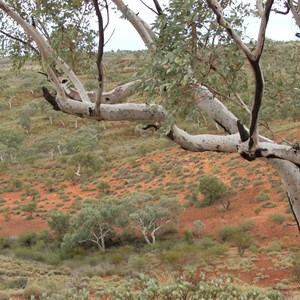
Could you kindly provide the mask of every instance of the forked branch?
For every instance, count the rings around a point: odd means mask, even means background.
[[[232,27],[225,19],[223,13],[222,8],[220,4],[217,0],[207,0],[208,4],[216,15],[218,23],[223,27],[237,44],[247,57],[249,61],[252,68],[255,80],[255,94],[251,114],[250,129],[248,146],[250,151],[253,149],[255,149],[258,143],[258,128],[259,114],[263,96],[264,90],[264,81],[263,76],[259,62],[262,54],[265,40],[265,34],[271,10],[274,0],[268,0],[263,8],[262,0],[257,0],[257,4],[259,13],[261,17],[261,21],[256,48],[252,51],[244,44],[241,38],[235,31]]]

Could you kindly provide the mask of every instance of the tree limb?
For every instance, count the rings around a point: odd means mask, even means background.
[[[162,15],[163,13],[163,11],[158,1],[159,0],[153,0],[154,3],[157,11],[158,15]]]
[[[32,50],[37,54],[40,54],[38,50],[33,46],[32,46],[30,42],[22,40],[22,39],[15,37],[8,33],[2,30],[0,30],[0,34],[1,33],[6,36],[9,37],[9,38],[17,41],[28,47]]]
[[[153,49],[153,42],[155,38],[155,35],[148,24],[145,22],[138,16],[127,6],[124,4],[122,0],[111,0],[134,27],[137,31],[147,47],[147,48],[152,49]]]
[[[98,21],[98,27],[99,37],[98,48],[97,59],[96,63],[97,63],[98,76],[98,80],[96,96],[95,107],[95,112],[98,116],[100,112],[100,107],[102,96],[104,84],[103,67],[102,62],[104,47],[104,35],[103,20],[101,12],[99,8],[98,0],[93,0],[94,6],[96,13]],[[107,8],[107,4],[105,0],[106,6]]]
[[[300,19],[299,10],[298,12],[299,6],[299,2],[298,4],[298,10],[294,4],[294,1],[290,0],[287,0],[288,6],[289,7],[291,11],[295,21],[298,27],[300,28]]]
[[[217,18],[217,23],[218,21],[219,25],[223,27],[238,45],[244,52],[245,53],[247,57],[253,57],[253,54],[249,48],[244,43],[241,38],[235,31],[232,27],[225,19],[223,14],[223,10],[220,4],[217,0],[206,0],[208,6],[212,9],[215,14]]]

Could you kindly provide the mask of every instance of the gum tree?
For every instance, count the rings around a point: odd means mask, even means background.
[[[148,120],[154,128],[160,127],[167,137],[188,151],[215,151],[229,153],[239,153],[243,159],[250,161],[260,158],[271,164],[281,177],[286,188],[291,206],[298,224],[300,219],[300,200],[299,147],[279,144],[259,134],[261,109],[265,99],[265,85],[261,61],[265,43],[265,34],[269,19],[274,12],[291,15],[299,27],[299,1],[256,0],[255,14],[260,18],[260,25],[256,40],[246,43],[242,37],[243,20],[249,13],[248,7],[240,1],[224,0],[187,1],[171,0],[168,7],[162,7],[157,0],[145,2],[157,16],[154,27],[150,27],[137,13],[121,0],[111,1],[137,31],[148,49],[150,58],[146,70],[140,78],[106,92],[103,71],[103,52],[105,40],[105,29],[108,25],[104,20],[103,15],[109,19],[109,6],[107,1],[47,1],[43,0],[5,1],[0,0],[1,18],[0,32],[2,39],[3,50],[22,63],[26,57],[37,58],[55,91],[50,91],[44,86],[43,91],[44,98],[52,105],[54,110],[99,121],[112,120]],[[187,116],[190,111],[194,112],[194,120],[208,116],[224,129],[225,134],[200,134],[192,135],[180,128],[179,117]],[[87,92],[75,72],[82,61],[86,66],[88,57],[97,61],[97,91]],[[125,103],[127,97],[136,91],[138,85],[144,92],[155,96],[151,103]],[[92,30],[89,28],[91,16],[97,17],[97,29]],[[244,90],[251,92],[251,96],[244,94]],[[94,58],[95,48],[98,54]]]
[[[88,243],[94,244],[100,252],[105,252],[107,239],[113,235],[116,227],[124,227],[127,222],[127,218],[122,218],[122,206],[116,201],[107,199],[102,201],[88,201],[84,203],[78,215],[74,216],[70,220],[69,228],[71,232],[64,235],[63,244],[68,247],[72,247],[78,244],[80,245]]]
[[[123,199],[125,211],[129,212],[129,220],[134,228],[138,229],[142,234],[147,244],[155,244],[157,235],[161,229],[171,222],[176,220],[182,211],[182,207],[178,199],[174,198],[170,198],[163,196],[158,199],[148,194],[140,193],[135,193],[128,196],[127,199]]]

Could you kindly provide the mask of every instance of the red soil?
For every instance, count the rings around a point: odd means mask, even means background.
[[[212,157],[202,153],[188,153],[180,149],[172,148],[159,153],[149,155],[137,160],[139,164],[137,168],[151,172],[149,163],[154,161],[161,165],[166,163],[166,158],[172,161],[174,167],[169,170],[162,179],[158,176],[149,182],[139,182],[139,190],[143,191],[151,189],[161,182],[165,185],[171,182],[180,182],[181,179],[176,176],[174,169],[176,167],[181,165],[183,169],[191,171],[191,176],[185,178],[185,186],[198,180],[202,174],[213,173],[221,178],[226,183],[230,184],[233,175],[229,173],[235,172],[238,177],[249,178],[250,182],[242,192],[237,189],[238,194],[229,197],[231,203],[229,211],[224,211],[220,204],[203,208],[187,207],[181,215],[179,221],[179,235],[185,230],[192,230],[194,220],[200,219],[206,226],[205,235],[212,235],[224,224],[234,225],[246,220],[252,220],[255,224],[252,231],[261,246],[267,245],[275,239],[281,241],[285,246],[287,251],[290,245],[299,245],[299,234],[296,224],[291,215],[287,215],[288,219],[288,228],[269,220],[269,215],[276,212],[284,214],[287,207],[287,199],[281,200],[282,195],[275,191],[266,175],[270,175],[272,179],[280,181],[270,167],[261,160],[251,164],[254,171],[259,170],[259,174],[249,175],[242,164],[248,164],[241,160],[230,169],[229,164],[238,159],[238,155],[231,155],[223,156],[218,154]],[[33,219],[29,220],[27,215],[19,210],[19,214],[14,214],[18,207],[30,201],[32,196],[23,201],[19,201],[24,191],[4,193],[0,196],[5,200],[5,206],[10,208],[10,213],[1,213],[0,218],[1,226],[0,235],[13,237],[29,231],[37,231],[43,228],[47,228],[46,219],[46,213],[53,208],[57,208],[57,203],[64,204],[58,208],[68,212],[74,203],[74,197],[78,195],[83,199],[97,195],[98,191],[82,191],[79,184],[75,182],[64,182],[67,187],[63,190],[71,199],[64,203],[56,192],[46,192],[44,185],[36,184],[33,188],[39,191],[41,199],[46,198],[48,200],[38,201],[40,212],[33,215]],[[276,268],[268,258],[266,254],[258,254],[258,259],[255,263],[257,268],[246,272],[225,270],[221,272],[234,274],[241,280],[251,284],[259,270],[263,269],[263,275],[270,275],[259,280],[256,285],[273,287],[281,279],[290,279],[292,275],[291,269]],[[137,189],[134,185],[126,184],[126,177],[115,179],[120,169],[128,169],[132,173],[132,163],[119,164],[111,171],[98,179],[107,181],[112,189],[120,195]],[[254,210],[263,204],[256,201],[256,196],[264,189],[269,190],[270,201],[277,205],[271,208],[262,208],[260,212],[256,214]],[[178,192],[177,196],[182,203],[187,203],[185,197],[190,192],[187,188]],[[298,289],[298,285],[293,281],[293,290]],[[219,166],[219,172],[215,172],[215,166]],[[259,180],[263,181],[261,185],[256,184]]]

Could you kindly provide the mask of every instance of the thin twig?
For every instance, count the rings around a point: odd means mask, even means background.
[[[156,11],[145,3],[143,0],[140,0],[141,3],[146,7],[153,12],[158,15],[158,12]]]

